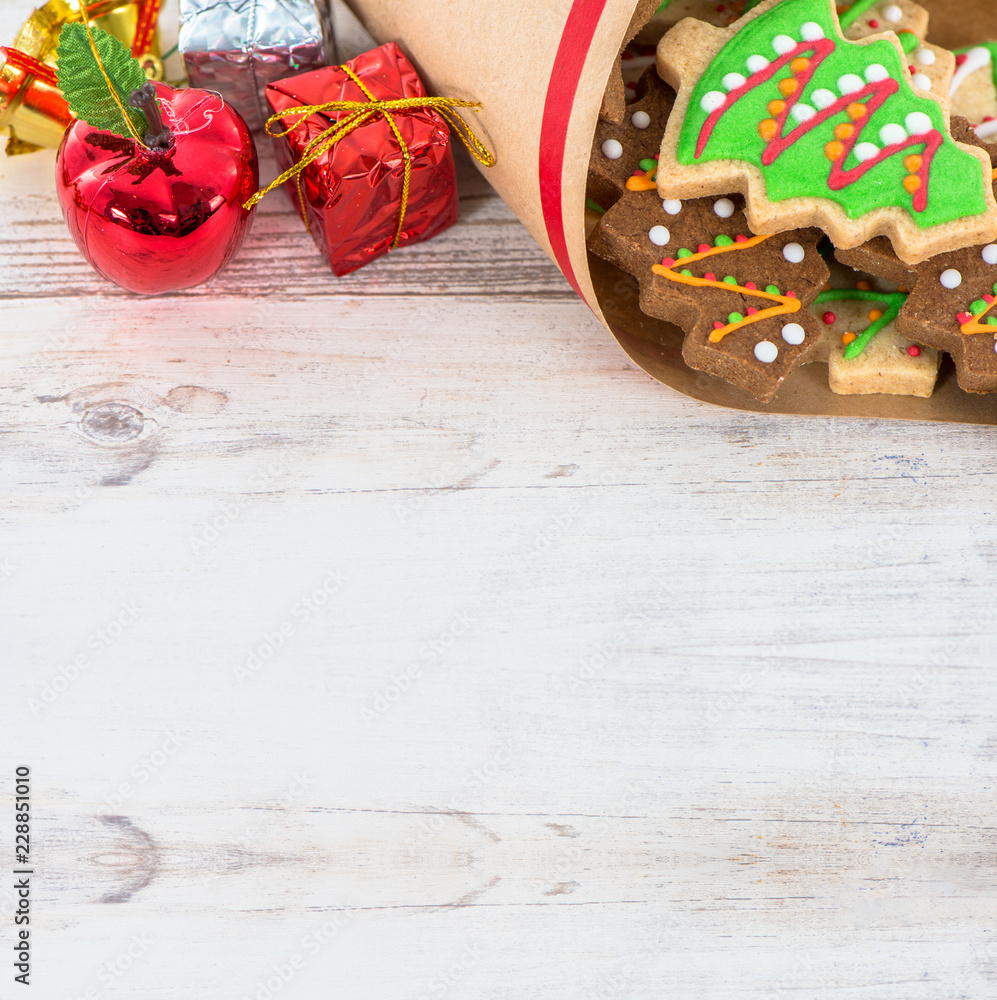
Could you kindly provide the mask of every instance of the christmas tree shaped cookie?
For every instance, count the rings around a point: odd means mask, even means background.
[[[958,384],[964,391],[982,393],[997,392],[997,244],[989,244],[943,254],[918,267],[916,283],[898,318],[897,330],[905,336],[951,354],[956,366]]]
[[[762,402],[770,401],[787,375],[805,360],[820,338],[820,326],[807,309],[827,280],[828,269],[817,247],[822,234],[813,229],[760,238],[749,233],[740,198],[714,198],[662,203],[653,187],[653,167],[644,178],[632,178],[624,195],[602,218],[588,242],[591,250],[637,278],[640,286],[639,306],[645,314],[674,323],[685,331],[682,357],[691,368],[717,376],[749,392]]]
[[[823,325],[824,337],[808,360],[828,363],[829,386],[834,393],[841,395],[889,394],[928,397],[933,394],[942,353],[911,341],[896,330],[896,320],[908,297],[906,292],[866,275],[838,265],[833,269],[831,286],[820,293],[810,308]]]
[[[992,142],[997,136],[997,42],[983,42],[978,45],[958,51],[956,55],[957,68],[950,86],[952,113],[964,116],[973,124],[979,137]]]
[[[922,40],[928,31],[929,15],[927,9],[912,0],[856,0],[847,5],[839,5],[837,11],[842,31],[847,39],[856,40],[878,32],[891,31],[898,35],[908,31]]]
[[[756,233],[771,233],[799,227],[820,226],[838,247],[854,247],[880,234],[888,237],[901,260],[914,264],[939,253],[997,238],[997,208],[990,185],[990,164],[983,151],[959,144],[949,135],[947,110],[912,84],[906,55],[895,35],[885,34],[850,43],[842,36],[832,0],[766,0],[726,30],[686,19],[660,41],[657,69],[679,92],[662,146],[657,184],[662,198],[690,198],[735,191],[746,194],[748,222]]]

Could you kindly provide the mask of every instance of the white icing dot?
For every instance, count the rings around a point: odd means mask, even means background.
[[[670,215],[676,215],[680,213],[682,206],[682,201],[675,199],[666,199],[662,201],[662,206],[665,212]]]
[[[821,26],[817,22],[806,22],[802,25],[800,30],[801,38],[805,41],[815,41],[824,38],[824,32]]]
[[[855,146],[854,153],[859,162],[865,162],[877,156],[880,151],[876,145],[870,142],[862,142]]]
[[[729,92],[740,87],[746,82],[746,78],[741,74],[732,72],[725,75],[722,80],[723,85]]]
[[[859,91],[863,88],[865,84],[861,78],[855,74],[845,74],[837,80],[837,85],[840,92],[843,95]]]
[[[989,265],[997,265],[997,244],[991,244],[984,247],[982,251],[982,259]]]
[[[881,128],[879,133],[880,139],[884,146],[902,143],[907,137],[907,133],[903,126],[895,123],[885,125]]]
[[[866,80],[870,83],[880,82],[888,78],[890,74],[884,66],[877,63],[868,65],[864,72]]]
[[[915,55],[917,62],[925,66],[931,66],[935,64],[936,60],[936,55],[931,49],[925,48],[920,48],[916,51]]]
[[[762,363],[769,364],[775,361],[778,356],[778,349],[775,344],[769,341],[761,341],[754,346],[754,356]]]
[[[900,7],[895,4],[892,4],[883,9],[882,16],[887,20],[893,23],[900,22],[903,18],[903,12]]]
[[[915,87],[925,91],[931,91],[931,80],[924,73],[915,73],[912,77],[912,81]]]
[[[928,115],[922,112],[912,112],[905,117],[905,124],[908,132],[912,135],[919,135],[931,131],[933,127],[932,121]]]
[[[947,289],[953,290],[959,287],[962,283],[963,278],[961,273],[955,269],[946,269],[940,276],[940,284]]]
[[[651,242],[657,246],[665,246],[670,240],[670,233],[668,229],[661,225],[656,225],[649,230],[648,236]]]
[[[818,109],[823,110],[836,102],[837,98],[835,94],[829,90],[825,89],[817,89],[811,94],[811,99]]]
[[[734,203],[729,199],[723,198],[715,202],[714,206],[714,210],[717,216],[721,218],[730,218],[733,214],[735,210]]]
[[[701,108],[708,113],[712,113],[722,107],[726,101],[726,95],[718,91],[712,91],[705,94],[701,101]]]
[[[602,145],[602,152],[605,157],[612,160],[616,160],[622,157],[623,153],[623,147],[620,142],[614,139],[607,139]]]
[[[747,59],[746,64],[749,71],[753,74],[763,71],[770,65],[770,61],[761,55],[752,55]]]
[[[801,263],[805,257],[805,253],[804,248],[799,244],[794,242],[786,245],[783,249],[783,255],[787,262],[794,264]]]
[[[805,122],[813,118],[817,114],[816,109],[806,104],[795,104],[791,111],[792,116],[799,122]]]
[[[788,35],[782,34],[775,37],[772,42],[773,49],[780,55],[784,55],[796,48],[798,43]]]
[[[794,323],[789,323],[782,328],[782,337],[788,344],[797,346],[803,343],[805,339],[805,330],[800,324]]]
[[[631,123],[635,128],[643,130],[649,127],[651,120],[649,115],[643,111],[636,111],[631,117]]]

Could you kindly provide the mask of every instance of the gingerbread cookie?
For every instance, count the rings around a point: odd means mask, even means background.
[[[589,242],[593,251],[639,279],[641,308],[646,314],[675,323],[684,330],[683,359],[694,369],[716,375],[768,402],[788,373],[803,361],[819,340],[820,326],[806,308],[826,281],[828,270],[817,248],[822,234],[812,230],[772,236],[753,236],[748,229],[740,197],[661,202],[654,188],[653,170],[642,180],[633,177],[630,189],[602,219]]]
[[[928,42],[923,41],[904,49],[909,62],[908,68],[911,75],[913,85],[919,90],[929,93],[944,107],[949,107],[950,97],[950,87],[956,71],[956,56],[948,50]],[[912,34],[904,33],[898,37],[903,47],[908,38],[916,40]]]
[[[770,233],[817,224],[838,247],[855,247],[878,235],[888,236],[900,258],[914,264],[942,251],[997,237],[997,206],[989,182],[990,166],[981,150],[957,143],[949,134],[946,108],[913,87],[906,58],[894,35],[872,36],[856,43],[844,40],[830,0],[766,0],[726,30],[688,19],[664,36],[658,50],[658,72],[679,91],[660,154],[659,191],[663,198],[690,198],[737,190],[746,194],[753,231]]]
[[[908,288],[916,282],[920,266],[907,265],[896,256],[889,241],[883,237],[878,237],[855,248],[834,250],[837,260],[856,269]],[[969,122],[960,117],[952,117],[950,125],[952,135],[959,142],[976,146],[986,153],[992,165],[997,165],[997,144],[988,143],[978,138]],[[997,185],[993,188],[997,196]]]
[[[955,55],[948,50],[926,41],[930,13],[922,6],[910,0],[862,0],[849,6],[838,6],[839,23],[846,39],[853,41],[890,31],[896,34],[907,59],[913,85],[918,89],[930,93],[943,103],[947,102],[950,83],[955,70]]]
[[[986,140],[997,140],[997,42],[983,42],[976,46],[956,52],[956,70],[950,85],[950,106],[952,114],[964,116],[972,123],[979,137]]]
[[[896,331],[896,320],[908,297],[907,293],[872,278],[839,267],[832,275],[832,287],[820,292],[810,309],[822,324],[824,335],[810,359],[828,363],[829,388],[838,395],[886,394],[928,397],[933,393],[942,353],[911,341]]]
[[[867,272],[900,286],[911,287],[917,276],[917,269],[906,264],[897,257],[889,241],[884,237],[876,237],[866,243],[852,249],[835,249],[835,256],[839,261],[859,271]]]
[[[958,383],[966,392],[983,393],[997,391],[997,242],[939,255],[919,266],[916,282],[897,322],[897,328],[904,336],[951,354],[955,363]]]
[[[907,59],[913,85],[919,90],[930,93],[943,104],[947,103],[950,84],[955,71],[955,55],[946,49],[926,41],[929,18],[928,10],[911,0],[871,0],[838,8],[839,22],[846,38],[854,41],[890,30],[896,34]]]
[[[625,87],[621,63],[628,45],[637,34],[642,26],[646,24],[656,9],[657,0],[638,0],[637,7],[633,15],[625,38],[619,50],[619,56],[604,93],[598,119],[617,125],[623,122],[626,109]]]
[[[844,37],[852,41],[890,30],[898,35],[909,33],[922,41],[928,32],[929,14],[925,8],[911,0],[858,0],[850,5],[837,7],[840,24]]]
[[[623,123],[616,125],[604,122],[598,122],[589,163],[587,196],[597,209],[607,209],[616,202],[626,189],[627,180],[636,173],[641,174],[656,167],[660,144],[675,97],[674,91],[658,76],[655,66],[651,66],[645,72],[638,84],[638,100],[629,107]]]

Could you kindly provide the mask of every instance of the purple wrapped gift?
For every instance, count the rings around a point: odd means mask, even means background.
[[[180,0],[181,23],[179,45],[191,86],[216,91],[242,115],[251,130],[260,130],[271,113],[264,96],[266,84],[282,78],[318,68],[335,61],[328,0]]]

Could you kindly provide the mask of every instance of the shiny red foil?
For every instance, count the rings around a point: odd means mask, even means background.
[[[300,214],[307,220],[313,239],[337,276],[345,275],[389,252],[395,236],[402,194],[405,162],[398,144],[383,115],[378,115],[346,136],[302,171],[300,176],[304,205],[299,203],[294,179],[285,185]],[[392,113],[411,156],[411,182],[399,247],[432,238],[457,221],[458,201],[449,130],[445,120],[431,108]],[[328,67],[276,81],[266,87],[267,99],[276,114],[298,107],[336,101],[368,101],[367,97],[339,67]],[[378,101],[424,96],[426,92],[411,63],[394,43],[388,43],[347,63]],[[347,113],[314,113],[275,144],[281,172],[296,163],[308,143]]]
[[[149,150],[132,139],[119,137],[77,121],[66,130],[57,158],[57,190],[63,213],[77,246],[99,274],[130,291],[151,295],[184,289],[205,282],[225,266],[241,246],[250,229],[253,213],[241,206],[258,189],[258,162],[253,140],[242,118],[215,94],[195,89],[178,90],[156,83],[164,121],[174,135],[171,147],[163,152]]]

